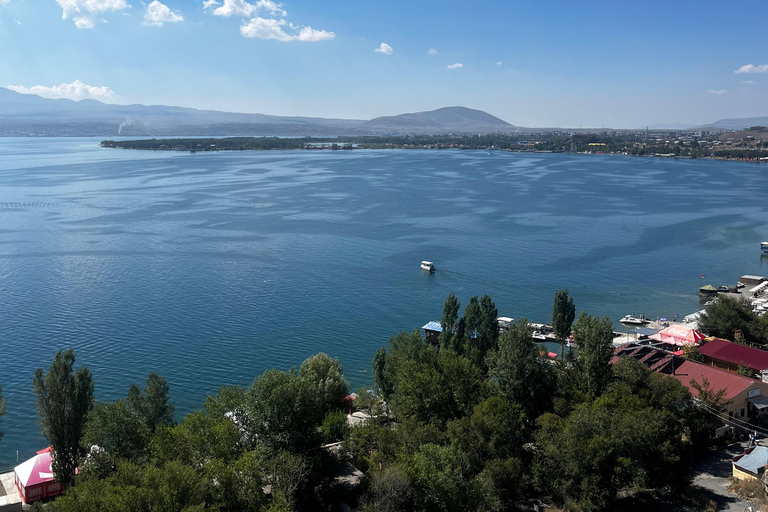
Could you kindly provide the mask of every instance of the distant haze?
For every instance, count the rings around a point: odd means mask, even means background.
[[[220,112],[173,106],[116,105],[90,99],[76,101],[65,99],[48,99],[32,94],[23,94],[0,87],[0,135],[105,136],[196,136],[255,135],[300,136],[423,134],[470,133],[504,133],[526,131],[532,129],[517,126],[484,111],[458,106],[440,108],[436,110],[377,117],[370,120],[279,116],[273,115]],[[768,124],[768,117],[720,119],[699,128],[740,130],[751,126]],[[668,123],[647,126],[651,129],[683,130],[697,128],[693,125]],[[614,126],[603,128],[621,129],[626,127]]]

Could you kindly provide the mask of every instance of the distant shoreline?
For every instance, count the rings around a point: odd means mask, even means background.
[[[288,139],[276,137],[231,137],[227,138],[146,139],[142,139],[123,141],[105,140],[100,143],[100,147],[114,149],[147,151],[184,152],[192,153],[228,151],[349,151],[389,149],[394,150],[443,150],[447,149],[530,154],[568,154],[647,157],[693,160],[697,159],[757,163],[768,163],[768,158],[756,159],[710,155],[694,157],[687,155],[657,154],[633,154],[625,152],[556,151],[552,150],[521,149],[458,145],[439,142],[419,145],[387,142],[400,137],[366,137],[360,142],[352,142],[353,138],[340,138],[336,142],[322,141],[312,138],[296,138]]]

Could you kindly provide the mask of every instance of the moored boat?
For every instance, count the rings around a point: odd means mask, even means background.
[[[765,242],[761,242],[761,249],[763,253],[768,254],[768,241],[763,241]]]
[[[433,263],[429,261],[422,261],[420,266],[421,270],[423,270],[431,273],[436,271],[436,269]]]
[[[639,318],[630,315],[626,315],[619,321],[623,324],[632,325],[644,325],[650,322],[643,317]]]

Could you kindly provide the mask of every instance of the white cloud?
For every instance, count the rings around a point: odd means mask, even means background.
[[[12,0],[0,0],[0,5],[4,5],[9,3]]]
[[[722,90],[707,89],[706,92],[710,94],[717,95],[722,95],[727,93],[728,91],[729,90],[721,89]]]
[[[184,20],[181,14],[174,12],[167,6],[161,3],[157,0],[155,0],[146,7],[143,23],[144,25],[161,27],[165,23],[172,23],[181,22]]]
[[[203,3],[203,9],[208,9],[215,6],[219,5],[219,2],[216,0],[205,0]]]
[[[393,54],[393,50],[391,46],[383,42],[382,42],[378,48],[373,51],[381,53],[388,55],[392,55]]]
[[[251,17],[260,12],[268,12],[274,16],[286,16],[287,12],[282,9],[282,5],[271,0],[258,0],[254,5],[244,0],[223,0],[223,4],[212,11],[214,15],[228,17],[235,16],[245,18]],[[204,8],[212,5],[219,5],[216,3],[212,3],[208,6],[205,5],[210,2],[205,2]]]
[[[500,61],[496,63],[497,66],[501,66],[503,64],[502,61]]]
[[[247,38],[272,39],[285,42],[290,41],[295,41],[314,42],[326,40],[331,40],[335,38],[335,33],[322,30],[316,30],[310,27],[302,27],[297,34],[291,34],[286,32],[284,27],[288,25],[291,30],[299,28],[292,25],[287,24],[285,20],[255,17],[241,25],[240,30],[242,35]]]
[[[94,16],[104,11],[117,10],[121,10],[129,7],[125,0],[55,0],[63,10],[62,19],[72,18],[77,28],[86,29],[94,28],[95,24]]]
[[[92,18],[88,17],[76,17],[73,19],[75,26],[79,29],[93,29],[95,26],[95,22]]]
[[[447,68],[452,70],[455,69],[459,69],[463,68],[463,64],[461,63],[455,63],[451,65],[446,66],[448,67]]]
[[[434,55],[438,53],[439,52],[435,49],[429,49],[427,53],[430,55]]]
[[[753,80],[745,80],[747,81],[742,81],[743,84],[756,84],[759,83]]]
[[[335,33],[323,30],[315,30],[308,26],[301,28],[299,35],[296,36],[296,40],[301,41],[310,42],[314,42],[326,40],[331,40],[335,39]]]
[[[70,84],[62,84],[57,86],[49,87],[39,85],[31,87],[9,85],[7,88],[16,92],[23,94],[32,94],[54,99],[63,98],[67,98],[76,100],[85,99],[95,99],[100,100],[109,99],[115,97],[115,93],[109,88],[105,86],[100,87],[87,85],[79,80],[77,80]]]
[[[734,71],[734,73],[740,74],[743,73],[768,73],[768,64],[766,64],[755,66],[751,64],[745,65]]]

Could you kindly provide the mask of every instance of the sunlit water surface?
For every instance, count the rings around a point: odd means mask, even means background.
[[[453,290],[463,304],[473,295],[491,294],[502,315],[548,322],[555,290],[569,288],[579,309],[617,319],[628,313],[665,317],[696,311],[701,282],[733,285],[741,274],[767,274],[768,261],[761,260],[759,242],[768,238],[768,166],[744,163],[589,155],[524,154],[448,151],[413,151],[173,153],[100,149],[95,139],[0,139],[0,382],[9,406],[1,425],[0,466],[7,466],[45,446],[37,427],[31,382],[35,368],[47,367],[58,349],[75,348],[78,362],[93,370],[98,399],[116,399],[153,370],[167,377],[180,418],[225,384],[247,385],[267,368],[287,369],[321,350],[341,359],[352,385],[369,384],[371,356],[394,334],[440,318],[443,298]],[[421,259],[433,260],[439,271],[431,276],[418,270]]]

